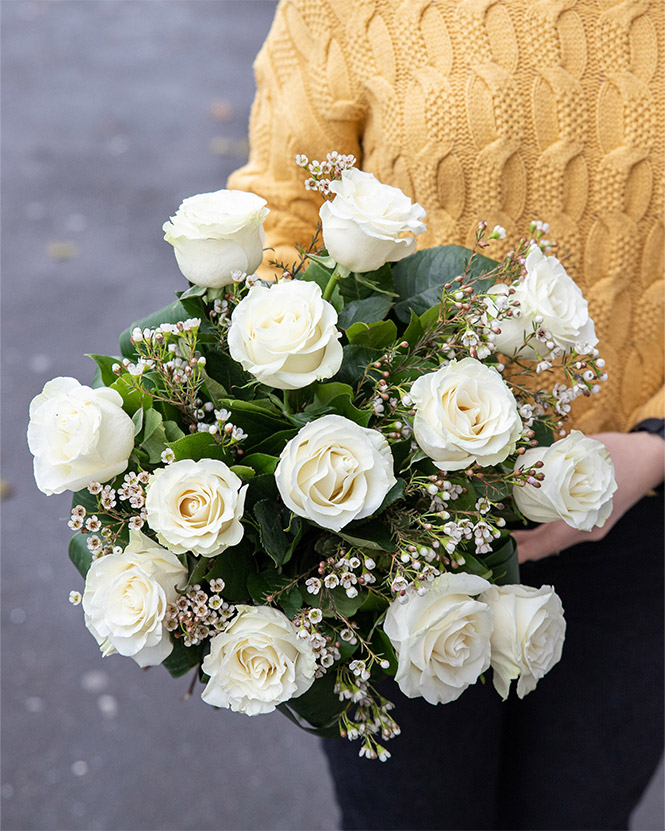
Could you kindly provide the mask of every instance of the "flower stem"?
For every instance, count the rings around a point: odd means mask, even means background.
[[[340,279],[349,275],[350,271],[338,263],[336,263],[335,268],[327,283],[322,296],[324,300],[329,301],[333,293],[335,286]]]
[[[293,408],[290,393],[292,391],[285,389],[283,392],[283,400],[284,412],[288,415],[293,414]]]

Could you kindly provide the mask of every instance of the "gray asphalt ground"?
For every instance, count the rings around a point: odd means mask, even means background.
[[[196,697],[182,703],[188,680],[173,681],[160,667],[143,672],[130,660],[115,656],[104,660],[83,624],[81,609],[66,602],[69,591],[83,586],[67,557],[69,496],[46,497],[36,490],[25,440],[28,403],[50,377],[71,374],[86,383],[93,371],[85,352],[115,353],[118,333],[133,320],[169,302],[182,283],[170,246],[162,241],[161,225],[185,196],[223,187],[230,172],[245,161],[247,121],[254,88],[251,64],[270,25],[275,3],[259,0],[2,0],[2,346],[3,579],[2,584],[2,827],[5,831],[88,829],[337,829],[338,815],[319,743],[276,714],[253,719],[208,707]],[[663,829],[662,770],[633,819],[634,829]]]

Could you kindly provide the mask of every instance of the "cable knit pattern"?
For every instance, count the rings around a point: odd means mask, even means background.
[[[268,200],[272,211],[265,228],[276,258],[288,263],[294,259],[293,241],[308,242],[316,226],[320,197],[303,189],[304,173],[293,161],[297,152],[319,159],[332,149],[358,156],[360,167],[397,186],[426,208],[428,232],[419,237],[419,248],[444,243],[470,244],[480,219],[506,227],[509,239],[525,232],[531,219],[548,221],[568,270],[588,297],[610,376],[600,395],[577,405],[575,426],[586,431],[624,429],[649,416],[663,417],[663,220],[665,136],[664,8],[661,0],[305,0],[281,0],[268,38],[255,63],[258,90],[250,122],[250,162],[230,177],[229,186],[254,191]],[[493,243],[495,257],[505,252],[501,243]]]

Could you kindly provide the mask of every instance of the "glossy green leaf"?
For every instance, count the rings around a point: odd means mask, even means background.
[[[390,320],[385,320],[374,323],[357,322],[346,330],[346,335],[350,344],[361,345],[379,349],[382,349],[392,345],[396,342],[398,337],[397,328],[394,322]]]
[[[163,661],[162,665],[168,670],[172,677],[181,677],[202,661],[202,646],[194,646],[186,647],[183,642],[182,638],[177,639],[172,636],[173,649],[170,655]]]
[[[84,535],[78,532],[72,538],[69,545],[69,557],[81,575],[85,578],[92,563],[92,555],[87,546],[87,540],[90,535]]]
[[[353,300],[346,304],[339,313],[338,322],[340,328],[347,329],[357,322],[371,323],[383,320],[390,310],[393,304],[393,299],[388,296],[377,294],[361,299]]]

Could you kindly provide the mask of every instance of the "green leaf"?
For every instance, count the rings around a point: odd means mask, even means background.
[[[101,379],[104,385],[109,387],[117,380],[118,376],[112,369],[112,366],[121,364],[122,358],[95,354],[87,354],[86,356],[90,358],[96,363],[101,375]]]
[[[219,459],[228,463],[230,459],[229,451],[216,443],[212,435],[208,433],[201,432],[190,434],[173,442],[168,442],[168,446],[174,451],[176,461],[187,459],[198,461],[205,458]]]
[[[359,590],[358,595],[352,598],[348,597],[344,588],[338,587],[331,590],[325,589],[319,592],[314,599],[310,600],[311,604],[320,608],[326,617],[332,617],[336,613],[348,619],[354,615],[365,602],[367,598],[367,591],[363,590]]]
[[[253,389],[250,385],[254,378],[242,369],[241,365],[235,361],[225,352],[210,349],[206,351],[206,364],[205,371],[206,377],[216,382],[226,391],[227,397],[234,399],[239,398],[243,399],[252,398],[254,394]],[[207,387],[212,396],[220,390],[212,384],[213,388]]]
[[[242,479],[252,479],[255,475],[255,471],[252,467],[245,465],[237,464],[239,465],[231,465],[229,469]]]
[[[167,443],[167,439],[161,414],[153,408],[145,412],[144,437],[139,446],[148,454],[150,464],[158,464],[161,460],[161,453],[165,450]]]
[[[170,655],[163,661],[162,665],[168,670],[172,677],[180,677],[184,675],[191,669],[202,661],[202,645],[197,646],[185,647],[181,638],[178,639],[172,638],[173,645],[173,649]]]
[[[340,715],[346,708],[348,702],[342,702],[334,691],[336,681],[335,672],[329,671],[315,682],[305,693],[282,704],[278,705],[279,710],[300,727],[310,733],[326,737],[339,737],[339,731],[338,720]]]
[[[255,504],[260,501],[266,499],[271,499],[274,505],[274,510],[279,510],[278,493],[274,476],[271,474],[260,474],[249,480],[245,503],[245,512],[252,509]]]
[[[369,297],[361,299],[353,300],[346,304],[340,312],[338,318],[338,324],[343,329],[347,329],[356,323],[362,321],[367,323],[371,323],[383,320],[385,318],[393,304],[393,300],[389,297],[385,295],[370,295]]]
[[[340,280],[338,286],[341,295],[346,303],[359,299],[363,299],[377,293],[393,296],[393,279],[390,265],[386,264],[379,269],[361,274],[352,274]]]
[[[185,433],[183,432],[175,421],[167,420],[163,422],[167,442],[174,442],[185,437]]]
[[[256,571],[256,559],[254,555],[254,546],[248,538],[244,537],[239,544],[227,549],[213,559],[212,569],[206,575],[207,581],[216,578],[224,579],[225,587],[221,593],[224,599],[232,603],[242,603],[251,599],[247,585],[248,577]]]
[[[301,276],[301,280],[316,282],[323,292],[327,285],[333,272],[319,263],[320,262],[311,261],[309,266]],[[343,306],[344,302],[340,294],[338,284],[335,288],[329,301],[334,308],[339,313]]]
[[[545,447],[551,446],[555,440],[554,432],[545,422],[540,419],[535,419],[531,427],[535,434],[535,438],[540,446]]]
[[[123,400],[123,408],[131,417],[139,409],[149,410],[153,405],[151,396],[143,393],[129,384],[124,377],[117,377],[113,384],[109,388],[116,390],[121,396]]]
[[[78,532],[72,538],[69,545],[69,557],[81,575],[85,578],[92,563],[92,555],[87,546],[87,539],[90,535],[84,535]]]
[[[144,413],[143,409],[138,409],[132,417],[132,421],[134,425],[134,436],[136,437],[140,432],[143,426],[144,417]]]
[[[263,453],[253,453],[243,457],[243,463],[251,468],[258,474],[273,474],[279,461],[279,457]]]
[[[281,430],[263,439],[257,444],[252,446],[252,455],[261,454],[279,456],[284,448],[287,442],[296,435],[298,431],[295,427],[291,429]]]
[[[202,373],[204,392],[217,409],[219,406],[219,400],[229,397],[229,391],[220,383],[214,379],[204,371]]]
[[[346,526],[343,531],[336,532],[338,536],[350,543],[359,547],[379,551],[392,551],[396,548],[391,536],[389,528],[373,518],[370,519],[353,522]]]
[[[259,524],[259,530],[263,549],[274,561],[279,566],[285,564],[291,558],[304,531],[302,520],[284,508],[280,509],[272,499],[263,499],[254,505],[253,512]]]
[[[373,348],[364,345],[350,344],[343,347],[343,360],[340,368],[334,377],[334,380],[354,386],[360,381],[368,365],[378,360],[382,355],[384,350]]]
[[[393,345],[398,338],[397,328],[394,322],[389,320],[372,323],[359,322],[354,324],[346,330],[346,335],[349,343],[354,344],[377,348],[383,348]]]
[[[314,401],[309,407],[305,408],[304,414],[317,418],[326,413],[332,413],[344,416],[363,427],[367,427],[372,415],[370,410],[359,410],[353,403],[353,390],[349,385],[338,382],[316,384],[314,388]]]
[[[396,674],[398,666],[398,659],[391,641],[380,626],[375,631],[372,640],[372,646],[376,652],[383,658],[389,661],[390,667],[381,670],[387,675],[392,676]]]
[[[517,547],[513,537],[509,536],[498,550],[482,558],[483,563],[492,570],[492,581],[500,585],[512,584],[516,584],[520,582],[519,564],[517,554]]]
[[[207,292],[209,288],[195,285],[191,285],[188,289],[184,291],[176,294],[180,301],[193,297],[203,297]]]
[[[402,339],[408,342],[410,347],[413,347],[420,339],[423,335],[425,331],[419,315],[417,315],[411,308],[409,323],[402,337]]]
[[[455,245],[448,245],[417,251],[392,266],[394,286],[401,300],[395,307],[395,313],[400,320],[408,323],[412,310],[420,315],[440,302],[445,285],[464,272],[472,252],[468,249]],[[492,278],[485,281],[480,280],[481,275],[495,269],[498,263],[484,256],[475,254],[469,268],[469,279],[478,285],[478,289],[484,289],[494,282]]]
[[[263,572],[251,574],[248,579],[248,587],[253,600],[260,605],[264,605],[270,602],[274,602],[278,604],[289,618],[293,619],[302,607],[302,594],[296,585],[288,585],[293,582],[289,576],[279,574],[276,570],[268,570]],[[268,597],[274,597],[274,601],[268,601]]]

